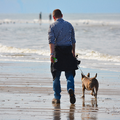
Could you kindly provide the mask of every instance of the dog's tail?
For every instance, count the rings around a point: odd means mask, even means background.
[[[97,72],[94,78],[95,80],[97,76]]]

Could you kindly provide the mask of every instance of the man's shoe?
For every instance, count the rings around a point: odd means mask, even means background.
[[[73,104],[76,102],[76,97],[75,99],[74,91],[72,89],[68,89],[70,90],[68,91],[70,96],[70,103]]]
[[[58,99],[53,98],[52,103],[53,104],[60,104],[60,100]]]

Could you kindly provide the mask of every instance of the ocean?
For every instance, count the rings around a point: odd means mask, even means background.
[[[75,30],[76,46],[76,54],[78,54],[78,59],[82,61],[81,62],[80,66],[84,68],[93,68],[102,70],[106,70],[120,72],[120,14],[64,14],[62,18],[70,22],[71,22]],[[48,40],[48,30],[49,26],[53,21],[54,20],[49,21],[49,14],[44,14],[43,12],[42,16],[42,20],[39,20],[39,14],[0,14],[0,61],[12,61],[23,62],[21,61],[28,62],[50,62],[49,56],[50,56]]]

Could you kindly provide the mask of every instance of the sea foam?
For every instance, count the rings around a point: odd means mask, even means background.
[[[29,56],[29,59],[36,59],[39,58],[37,57],[41,55],[42,56],[49,57],[50,54],[49,50],[45,49],[37,49],[21,48],[15,48],[17,47],[8,46],[0,44],[0,49],[1,57],[5,56],[9,57],[7,56],[12,57],[24,57],[22,58]],[[78,54],[80,60],[81,59],[96,60],[103,61],[107,61],[120,62],[120,56],[115,56],[107,54],[100,53],[96,51],[92,50],[86,50],[80,49],[82,50],[76,50],[76,54]]]

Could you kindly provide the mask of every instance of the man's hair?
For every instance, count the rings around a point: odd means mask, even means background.
[[[55,9],[53,12],[53,16],[56,18],[58,18],[62,17],[62,13],[59,9]]]

